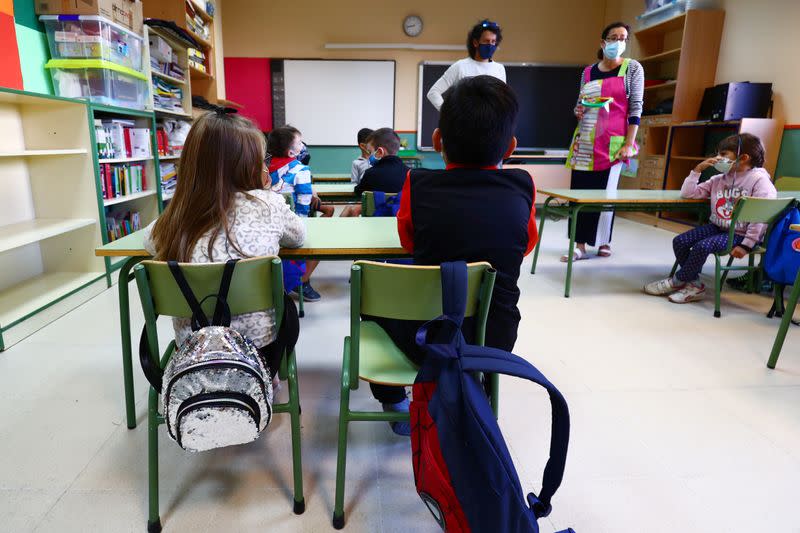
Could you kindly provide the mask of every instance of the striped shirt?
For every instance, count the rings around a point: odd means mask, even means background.
[[[625,87],[628,100],[628,123],[639,125],[643,107],[644,85],[644,70],[641,64],[635,60],[631,59],[628,66],[625,77]],[[598,62],[591,67],[590,80],[602,79],[618,75],[619,67],[607,72],[599,71]],[[580,77],[579,93],[577,105],[580,105],[581,96],[585,82],[583,71]]]
[[[313,193],[310,168],[293,158],[290,162],[274,171],[270,172],[270,176],[273,186],[273,190],[282,193],[292,193],[295,204],[295,208],[297,215],[305,217],[309,215],[311,202]],[[280,183],[280,189],[277,188]]]

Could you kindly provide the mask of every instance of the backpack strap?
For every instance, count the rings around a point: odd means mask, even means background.
[[[267,361],[280,361],[285,354],[293,351],[298,340],[300,326],[297,308],[294,301],[288,293],[284,292],[284,311],[279,330],[274,341],[261,349],[265,354]],[[277,372],[277,368],[272,369],[272,371]]]
[[[226,262],[217,294],[208,295],[199,302],[193,292],[180,267],[176,261],[168,261],[168,265],[174,279],[192,312],[191,321],[191,327],[193,331],[212,325],[229,326],[231,321],[231,314],[227,299],[234,269],[238,259],[231,259]],[[218,298],[211,323],[202,309],[202,305],[210,297]]]
[[[540,495],[532,493],[528,494],[528,503],[537,518],[545,517],[551,512],[551,500],[561,483],[564,472],[569,440],[570,427],[568,406],[562,394],[539,370],[523,359],[511,353],[493,348],[465,345],[461,357],[463,371],[504,374],[527,379],[542,386],[549,394],[552,412],[551,440],[549,458],[545,467]]]
[[[417,331],[415,341],[418,346],[425,348],[430,356],[446,359],[451,359],[457,357],[455,346],[460,345],[462,325],[466,308],[466,298],[468,286],[466,262],[462,261],[441,263],[441,272],[442,298],[443,315],[423,324]],[[431,330],[435,333],[429,337]]]
[[[442,263],[441,268],[442,302],[443,314],[455,322],[459,328],[462,326],[466,309],[466,302],[468,286],[467,266],[464,261]]]

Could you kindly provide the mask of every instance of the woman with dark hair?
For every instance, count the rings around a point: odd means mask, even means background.
[[[502,64],[493,61],[492,58],[502,40],[502,31],[498,24],[486,19],[473,26],[467,37],[466,45],[469,57],[461,59],[450,66],[442,76],[432,87],[428,92],[427,97],[437,110],[441,107],[443,100],[443,95],[446,90],[462,79],[482,75],[489,75],[506,82],[506,76],[505,69]]]
[[[567,166],[572,168],[571,189],[597,189],[616,190],[622,163],[637,154],[635,139],[643,108],[644,70],[639,62],[622,57],[628,41],[630,27],[622,22],[615,22],[604,28],[597,56],[600,61],[585,68],[581,76],[579,97],[574,112],[579,121],[570,150]],[[613,225],[613,212],[579,214],[577,222],[576,243],[573,260],[587,259],[586,245],[598,246],[598,257],[607,257],[611,255],[611,240]],[[560,260],[567,262],[570,258],[565,254]]]

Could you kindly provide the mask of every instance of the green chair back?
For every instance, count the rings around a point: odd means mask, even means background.
[[[800,191],[800,177],[788,177],[784,176],[775,181],[774,185],[777,191]]]
[[[375,211],[376,207],[375,204],[374,191],[365,191],[362,195],[362,216],[366,217],[370,217],[374,216]],[[395,193],[386,193],[386,198],[396,197],[399,194]]]
[[[774,199],[762,198],[742,197],[737,203],[732,218],[736,222],[759,223],[771,224],[794,200],[793,198],[778,198]]]
[[[283,296],[283,285],[281,261],[274,257],[260,257],[238,261],[234,271],[227,300],[232,314],[240,314],[277,308],[282,311],[277,316],[282,316]],[[191,317],[191,311],[171,273],[166,262],[154,261],[144,261],[134,268],[140,294],[143,302],[152,302],[152,310],[157,315],[176,317]],[[217,294],[225,263],[181,263],[180,267],[197,299],[201,300],[208,294]],[[211,316],[216,305],[216,298],[210,298],[201,304],[206,316]]]

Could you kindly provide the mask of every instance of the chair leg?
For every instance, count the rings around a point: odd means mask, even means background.
[[[299,318],[303,318],[305,316],[304,309],[304,300],[303,291],[304,285],[302,281],[298,288],[299,289],[298,296],[298,314]]]
[[[349,397],[350,393],[349,382],[349,373],[345,369],[342,375],[338,435],[337,462],[335,501],[333,519],[333,527],[338,530],[343,528],[345,524],[344,509],[344,495],[346,462],[347,437],[349,418]],[[349,365],[349,361],[345,357],[345,365]]]
[[[769,369],[774,369],[780,354],[785,338],[787,332],[792,321],[793,315],[800,297],[800,275],[798,275],[798,279],[796,280],[782,317],[781,322],[767,365]]]
[[[670,278],[674,278],[679,266],[677,259],[674,263],[669,276]]]
[[[721,303],[722,275],[721,270],[720,257],[715,254],[715,288],[715,305],[714,316],[718,319],[721,315],[720,309]]]
[[[159,475],[158,452],[158,393],[151,387],[149,391],[148,426],[148,474],[149,496],[149,509],[147,529],[149,533],[160,533],[162,528],[159,512]]]
[[[730,256],[727,263],[725,268],[722,272],[721,286],[724,286],[724,284],[728,276],[729,272],[728,268],[732,266],[734,260],[734,256]]]
[[[296,355],[293,350],[289,357],[288,366],[288,382],[291,425],[293,465],[294,489],[294,513],[299,515],[305,512],[305,503],[303,491],[302,466],[302,452],[300,426],[300,406],[296,362]]]

